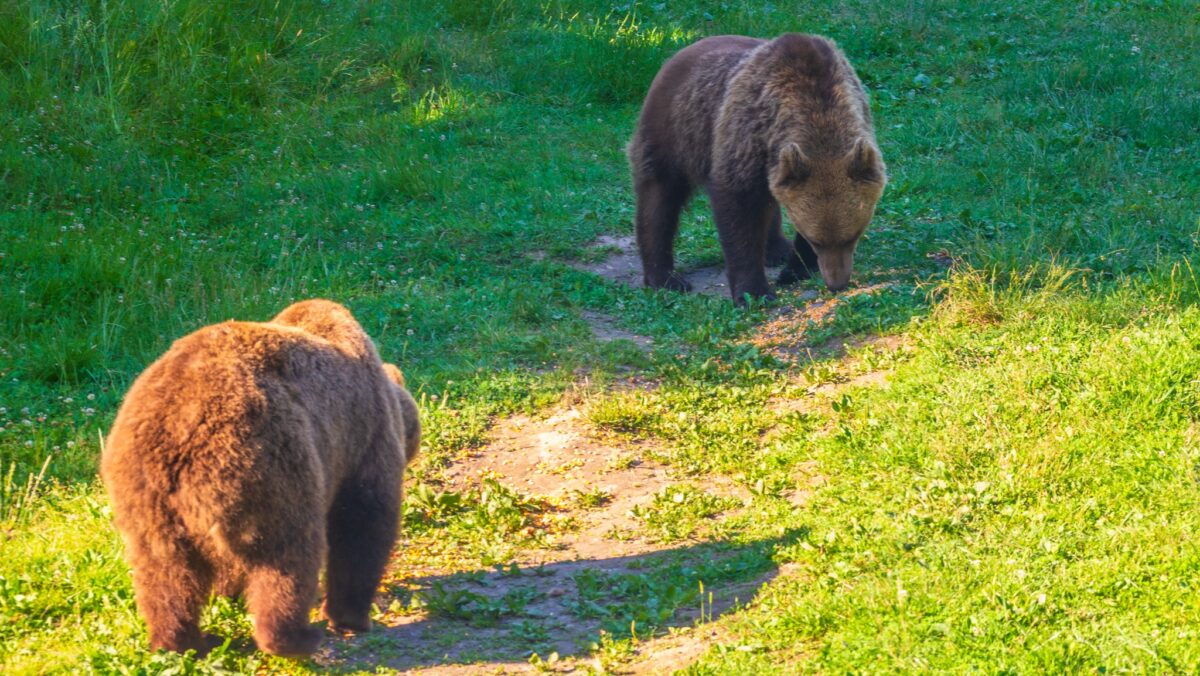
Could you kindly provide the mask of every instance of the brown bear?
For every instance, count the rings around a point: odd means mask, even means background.
[[[765,274],[766,263],[786,264],[778,282],[785,285],[807,277],[818,267],[828,289],[836,292],[848,286],[855,246],[869,222],[886,183],[886,169],[875,141],[867,95],[850,63],[832,42],[820,36],[787,34],[770,41],[738,36],[713,36],[690,45],[668,60],[654,79],[644,103],[635,134],[627,148],[637,200],[636,234],[643,265],[645,286],[690,291],[690,284],[675,270],[673,249],[680,213],[696,187],[702,186],[710,197],[733,298],[774,296]],[[783,206],[797,233],[792,244],[782,235],[779,204]]]
[[[319,571],[325,569],[324,615],[335,629],[367,630],[371,604],[397,536],[403,472],[418,450],[420,433],[417,408],[397,367],[382,363],[372,342],[346,308],[327,300],[309,300],[293,304],[268,323],[229,321],[201,329],[179,340],[137,378],[123,401],[104,447],[100,467],[132,570],[137,604],[148,626],[151,647],[206,652],[217,640],[201,634],[197,620],[211,592],[245,595],[259,649],[278,655],[303,656],[316,650],[323,633],[308,620],[317,595]]]

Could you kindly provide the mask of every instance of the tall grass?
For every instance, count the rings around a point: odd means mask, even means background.
[[[0,462],[0,524],[6,524],[10,526],[19,526],[26,520],[33,504],[44,484],[47,470],[53,458],[52,454],[47,456],[36,474],[28,474],[22,483],[16,477],[17,463],[10,463],[5,471],[4,463]]]

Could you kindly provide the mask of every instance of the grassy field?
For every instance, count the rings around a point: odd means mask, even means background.
[[[1200,660],[1200,311],[1200,87],[1200,8],[1188,0],[973,2],[854,0],[842,3],[679,2],[411,2],[3,0],[0,4],[0,672],[372,671],[400,649],[383,633],[330,641],[350,660],[292,662],[253,653],[243,609],[221,600],[206,615],[207,627],[234,639],[206,659],[149,653],[96,469],[100,441],[131,379],[181,334],[223,319],[265,320],[295,298],[328,297],[350,306],[390,360],[400,363],[424,410],[425,458],[410,472],[403,542],[380,615],[434,616],[456,638],[490,626],[534,668],[551,670],[554,627],[527,610],[536,590],[493,598],[436,586],[405,593],[406,570],[475,576],[513,572],[565,530],[548,498],[495,483],[452,489],[446,475],[511,415],[533,416],[578,399],[586,429],[616,445],[647,446],[674,483],[636,514],[629,534],[671,547],[622,577],[575,571],[570,622],[600,623],[575,654],[578,669],[619,671],[697,604],[708,641],[685,668],[691,674],[791,671],[1194,671]],[[858,257],[855,293],[834,301],[814,282],[768,306],[736,311],[727,298],[644,292],[586,272],[597,238],[631,233],[633,204],[623,152],[647,84],[668,54],[707,34],[773,35],[788,31],[818,32],[839,41],[869,89],[891,182]],[[685,215],[680,247],[685,268],[721,262],[710,214],[702,203]],[[744,584],[771,575],[749,604],[715,618],[702,612],[706,591]],[[651,349],[594,335],[588,317],[653,340]],[[795,339],[784,351],[763,347],[763,330],[790,321]],[[706,490],[720,479],[746,494],[736,511]],[[813,292],[833,313],[806,320]],[[438,646],[401,666],[436,665]],[[488,669],[494,650],[456,660]],[[581,509],[606,497],[578,494]]]

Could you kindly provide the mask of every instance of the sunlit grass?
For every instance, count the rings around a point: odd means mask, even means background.
[[[787,563],[750,608],[730,616],[694,673],[808,670],[1159,671],[1197,664],[1195,468],[1200,461],[1197,284],[1197,25],[1181,3],[887,3],[865,0],[839,4],[503,2],[370,3],[20,0],[0,5],[0,610],[0,671],[313,670],[249,653],[246,617],[238,604],[217,603],[205,619],[236,643],[205,661],[149,653],[95,471],[100,441],[130,380],[178,336],[222,319],[266,320],[295,298],[326,296],[350,305],[388,359],[401,364],[423,407],[426,447],[413,475],[405,564],[427,559],[466,572],[508,562],[548,541],[550,507],[518,491],[450,491],[439,484],[445,467],[484,442],[496,418],[546,408],[580,380],[591,383],[583,413],[595,433],[639,442],[614,468],[646,459],[665,463],[680,488],[639,509],[636,534],[670,542],[721,537],[738,570],[653,564],[636,575],[578,579],[607,626],[591,654],[610,667],[632,657],[634,625],[652,631],[705,585],[735,582]],[[632,290],[569,267],[598,235],[630,234],[633,205],[624,151],[643,93],[665,57],[699,37],[727,32],[769,36],[799,29],[836,38],[867,85],[891,183],[858,254],[856,279],[879,289],[839,299],[834,312],[805,326],[797,363],[781,363],[748,340],[769,310],[736,311],[727,300]],[[704,200],[683,218],[679,249],[687,265],[716,263],[720,251]],[[655,340],[648,355],[596,341],[584,319],[585,309]],[[704,500],[705,479],[717,473],[752,496],[715,530],[712,515],[731,506]],[[515,640],[546,656],[546,624],[527,617]],[[850,344],[842,361],[838,347],[882,332],[901,335],[903,348]],[[448,615],[479,599],[440,598]],[[577,495],[581,507],[604,502],[599,492]],[[605,390],[632,377],[651,385]]]

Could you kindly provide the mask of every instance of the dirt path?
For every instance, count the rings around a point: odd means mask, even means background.
[[[560,536],[554,547],[520,552],[513,564],[492,572],[468,574],[418,573],[406,577],[404,584],[414,590],[472,594],[498,601],[515,596],[527,600],[519,617],[504,618],[490,626],[472,626],[467,618],[447,618],[405,611],[383,616],[385,628],[360,638],[328,646],[318,660],[333,670],[383,666],[420,674],[521,673],[533,671],[527,641],[514,646],[513,635],[523,633],[538,639],[540,655],[559,654],[554,669],[567,672],[581,665],[602,626],[600,619],[581,619],[577,610],[582,601],[578,576],[617,581],[641,575],[664,562],[711,562],[725,555],[720,546],[693,542],[665,544],[647,536],[634,514],[680,480],[664,466],[650,460],[650,444],[600,437],[585,423],[583,411],[576,405],[563,405],[540,417],[518,415],[500,421],[491,432],[488,445],[445,470],[445,488],[461,492],[491,479],[524,495],[543,497],[562,506],[579,527]],[[690,632],[702,613],[707,621],[752,598],[757,589],[779,573],[773,569],[750,580],[711,589],[701,608],[679,610],[664,626],[675,629],[673,641]],[[731,508],[713,518],[729,518],[750,498],[748,492],[725,477],[705,478],[704,492],[727,498]],[[640,643],[642,653],[656,640]]]
[[[605,664],[594,643],[603,626],[599,618],[580,611],[589,601],[584,591],[588,584],[614,587],[651,578],[661,566],[711,564],[733,555],[718,543],[687,540],[666,544],[656,539],[637,515],[685,482],[656,460],[663,451],[652,442],[600,434],[587,421],[587,402],[569,399],[541,415],[516,415],[496,422],[485,445],[451,465],[441,474],[442,489],[462,495],[492,480],[515,492],[556,506],[556,517],[572,523],[545,546],[521,549],[505,567],[456,573],[429,566],[412,557],[396,560],[396,593],[380,599],[382,629],[363,636],[328,644],[318,661],[332,672],[383,667],[419,674],[459,674],[593,671],[603,673],[669,673],[691,663],[721,636],[720,615],[751,601],[761,587],[789,570],[775,568],[705,590],[703,605],[677,609],[659,628],[660,635],[637,640],[621,659]],[[768,320],[745,340],[785,361],[799,364],[817,357],[830,360],[826,381],[805,383],[768,404],[773,415],[825,408],[847,386],[886,386],[887,369],[874,367],[860,356],[862,347],[888,352],[904,347],[896,338],[866,337],[813,346],[809,337],[812,328],[832,319],[842,297],[877,291],[885,286],[873,284],[834,298],[817,299],[810,290],[807,304],[774,308]],[[614,250],[607,259],[581,268],[623,283],[640,286],[640,265],[632,237],[601,238],[600,245]],[[429,612],[412,606],[413,594],[444,599],[470,598],[488,607],[517,602],[521,610],[482,623],[478,617]],[[750,500],[749,492],[726,477],[707,476],[699,490],[722,501],[723,507],[710,517],[715,522],[736,516]],[[589,311],[583,314],[599,340],[628,340],[644,350],[654,347],[651,339],[623,329],[611,316]],[[686,273],[700,293],[726,294],[723,270],[711,268]],[[789,500],[801,508],[825,479],[814,462]],[[537,651],[539,664],[530,664],[531,645]]]
[[[581,313],[584,320],[589,324],[595,337],[602,341],[626,340],[631,342],[644,352],[650,350],[655,344],[653,338],[631,332],[620,327],[616,318],[602,313],[586,310]]]

